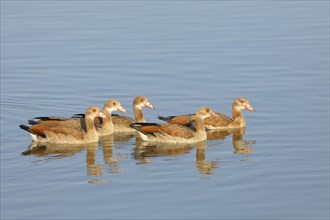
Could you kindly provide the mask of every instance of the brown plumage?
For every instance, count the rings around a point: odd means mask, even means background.
[[[33,119],[38,119],[37,121],[35,120],[28,120],[29,124],[32,125],[39,124],[43,124],[57,126],[64,126],[75,127],[79,127],[85,129],[86,129],[84,118],[67,118],[54,116],[51,116],[47,117],[36,117]]]
[[[153,106],[148,100],[149,99],[144,96],[138,96],[134,98],[133,103],[133,109],[134,117],[135,119],[126,116],[116,115],[112,115],[112,119],[114,126],[114,132],[137,132],[132,128],[129,125],[135,122],[145,122],[145,119],[142,110],[143,107],[151,108],[151,109],[155,108]]]
[[[132,125],[136,126],[133,128],[137,128],[138,131],[146,135],[150,134],[153,135],[158,132],[162,132],[169,135],[174,137],[178,137],[188,139],[193,137],[193,130],[190,129],[184,126],[173,124],[167,124],[147,123],[135,123]]]
[[[232,106],[232,119],[225,115],[220,113],[216,113],[210,117],[205,119],[204,122],[206,128],[209,129],[219,129],[238,128],[245,127],[246,125],[245,120],[242,114],[242,110],[246,109],[247,110],[252,112],[256,112],[255,111],[251,105],[250,105],[248,100],[244,98],[236,98],[233,103]],[[195,116],[191,114],[187,114],[189,115],[171,116],[167,117],[163,117],[159,116],[158,118],[161,120],[167,121],[169,123],[184,125],[189,125],[193,123]]]
[[[186,114],[188,115],[173,116],[161,117],[163,116],[158,116],[158,119],[165,121],[169,123],[183,125],[189,125],[193,122],[194,118],[195,115],[193,114]]]
[[[212,109],[208,107],[200,107],[196,113],[195,118],[196,131],[193,130],[185,126],[174,124],[168,124],[146,123],[134,123],[130,126],[138,131],[142,140],[152,142],[157,142],[180,143],[192,143],[200,141],[206,140],[207,137],[204,124],[204,119],[211,116],[213,113]]]
[[[102,136],[105,135],[109,135],[113,133],[114,129],[112,121],[112,117],[111,113],[114,111],[119,111],[124,113],[128,113],[126,111],[118,100],[108,100],[104,105],[102,111],[106,118],[102,119],[97,117],[94,121],[97,127],[97,129],[98,135]],[[34,119],[40,119],[37,121],[29,120],[29,124],[42,124],[58,126],[65,126],[82,128],[82,129],[86,130],[85,119],[84,120],[85,115],[83,114],[78,114],[73,118],[66,118],[53,116],[47,117],[38,117]]]
[[[101,112],[98,107],[92,106],[86,110],[86,115],[85,119],[86,131],[80,127],[73,127],[60,125],[40,124],[35,124],[29,127],[25,125],[20,125],[20,128],[27,131],[31,134],[32,139],[37,142],[59,143],[72,144],[90,143],[98,141],[98,136],[95,128],[94,121],[95,117],[100,117],[105,118],[105,115]]]
[[[215,112],[216,116],[217,117],[212,116],[206,119],[205,120],[204,122],[206,127],[209,129],[217,129],[221,128],[226,127],[231,123],[232,119],[227,116],[223,114]]]

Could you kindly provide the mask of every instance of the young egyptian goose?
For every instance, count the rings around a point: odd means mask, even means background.
[[[131,127],[137,130],[140,136],[143,141],[156,142],[179,143],[193,143],[206,140],[207,139],[207,135],[205,130],[204,119],[213,115],[212,109],[208,107],[202,107],[198,109],[195,115],[195,119],[196,131],[193,130],[188,127],[180,125],[174,124],[168,124],[146,123],[135,123],[131,124]]]
[[[97,116],[105,119],[105,115],[97,107],[93,106],[87,109],[85,115],[85,120],[86,130],[78,127],[63,126],[57,125],[41,124],[37,124],[30,126],[31,127],[21,124],[20,128],[29,132],[33,140],[33,141],[40,142],[56,143],[69,144],[82,144],[96,142],[98,141],[98,135],[95,127],[94,120]]]
[[[111,113],[114,111],[119,111],[125,113],[127,113],[125,109],[121,106],[120,102],[119,102],[115,100],[110,100],[104,104],[103,111],[104,115],[105,113],[106,120],[103,120],[103,123],[97,123],[98,127],[97,131],[99,135],[104,136],[102,135],[106,135],[113,134],[114,130],[114,126],[113,124],[112,117]],[[100,121],[99,118],[96,118],[96,119],[98,122]]]
[[[136,130],[130,127],[130,123],[131,124],[135,122],[141,123],[139,122],[145,122],[145,119],[142,110],[143,106],[151,109],[155,108],[153,106],[148,100],[149,99],[144,96],[138,96],[134,98],[133,103],[133,111],[135,119],[135,120],[129,117],[125,116],[117,115],[113,114],[112,121],[113,119],[114,128],[114,132],[136,132]]]
[[[114,111],[119,111],[125,113],[127,113],[125,109],[121,106],[120,102],[116,100],[110,100],[105,103],[105,104],[102,111],[106,117],[105,121],[104,119],[100,120],[100,118],[97,118],[94,120],[96,125],[97,125],[97,131],[100,136],[108,135],[113,134],[114,130],[113,118],[112,113]]]
[[[114,130],[114,126],[113,126],[111,113],[114,111],[119,111],[124,113],[128,113],[126,111],[118,100],[108,100],[104,105],[104,106],[102,110],[103,114],[107,117],[105,119],[95,118],[95,123],[97,126],[97,131],[100,136],[112,134]],[[85,121],[84,119],[85,115],[83,114],[78,114],[73,118],[65,118],[53,116],[47,117],[37,117],[34,119],[40,119],[37,121],[29,120],[29,124],[40,124],[55,125],[64,126],[77,127],[81,128],[86,129]]]
[[[242,112],[244,109],[252,112],[256,112],[255,111],[246,98],[236,98],[233,103],[232,106],[232,119],[223,114],[219,113],[216,113],[216,116],[212,116],[204,120],[205,126],[208,129],[219,129],[238,128],[245,127],[246,125]],[[165,117],[159,116],[158,118],[161,120],[167,121],[167,122],[176,124],[185,125],[190,125],[192,124],[195,117],[195,115],[193,114],[186,114],[188,115],[173,116]]]

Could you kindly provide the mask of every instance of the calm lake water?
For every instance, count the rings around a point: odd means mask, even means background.
[[[1,219],[235,219],[329,219],[329,1],[91,1],[3,1],[1,3]],[[249,99],[256,112],[243,112],[248,126],[242,134],[225,134],[220,132],[208,141],[189,146],[164,146],[144,147],[133,137],[110,136],[101,140],[99,144],[77,147],[49,145],[27,153],[32,138],[17,126],[34,117],[50,115],[65,116],[83,112],[90,105],[102,106],[107,99],[118,99],[132,116],[132,99],[138,95],[145,95],[157,109],[144,109],[147,122],[160,122],[157,117],[195,112],[198,107],[205,105],[230,116],[233,98],[244,96]],[[242,144],[242,140],[250,141],[247,145]]]

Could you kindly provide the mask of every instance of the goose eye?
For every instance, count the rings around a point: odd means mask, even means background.
[[[116,103],[114,102],[111,104],[116,105]]]
[[[142,102],[145,100],[143,99],[139,100]]]
[[[93,112],[96,112],[96,109],[93,109]]]

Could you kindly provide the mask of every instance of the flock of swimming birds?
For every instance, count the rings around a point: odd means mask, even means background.
[[[137,96],[133,101],[133,111],[135,119],[125,116],[111,113],[115,111],[127,113],[124,108],[118,100],[108,100],[104,105],[102,110],[95,106],[88,107],[85,114],[76,114],[69,118],[53,116],[41,117],[37,117],[32,120],[28,120],[29,126],[21,124],[19,127],[28,132],[31,136],[33,141],[44,143],[73,144],[84,144],[98,142],[100,136],[102,136],[126,132],[124,133],[136,134],[144,141],[156,143],[193,143],[203,141],[207,139],[207,135],[206,130],[210,129],[225,130],[236,128],[242,128],[246,125],[245,120],[242,114],[242,110],[255,111],[246,98],[236,98],[232,105],[232,118],[220,113],[215,112],[209,107],[200,107],[195,114],[188,114],[184,115],[164,117],[160,116],[157,118],[167,122],[163,124],[153,123],[146,123],[142,109],[143,107],[154,108],[145,96]]]

